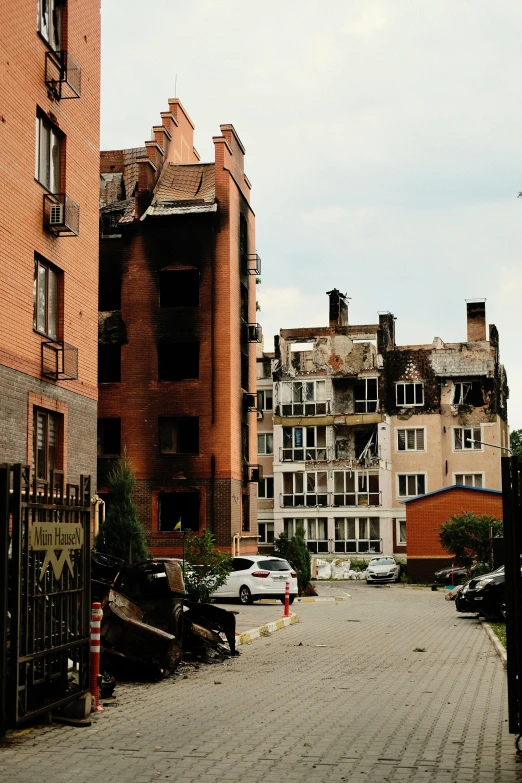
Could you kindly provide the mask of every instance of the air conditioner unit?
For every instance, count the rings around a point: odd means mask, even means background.
[[[49,220],[49,225],[54,226],[59,226],[63,225],[64,221],[64,203],[59,203],[50,205]]]

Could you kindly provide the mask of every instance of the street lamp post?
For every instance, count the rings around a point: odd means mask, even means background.
[[[470,438],[469,437],[466,441],[466,442],[475,443],[482,445],[484,445],[503,450],[507,451],[510,455],[512,453],[511,449],[507,447],[501,446]]]

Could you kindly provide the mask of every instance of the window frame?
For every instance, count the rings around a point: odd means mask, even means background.
[[[378,376],[366,376],[368,377],[358,378],[354,385],[353,391],[354,397],[354,410],[355,414],[368,413],[376,413],[379,409],[379,391]],[[365,392],[365,396],[363,400],[355,400],[355,386],[364,382]],[[376,395],[375,399],[369,399],[368,394],[368,381],[374,381],[376,388]],[[360,403],[364,403],[364,409],[359,409]]]
[[[258,456],[274,456],[274,432],[257,432],[257,452]],[[267,451],[267,436],[270,436],[272,439],[272,451]],[[260,452],[260,438],[264,440],[264,446],[265,450]]]
[[[425,425],[420,427],[395,427],[395,451],[397,454],[408,453],[427,453],[426,433],[426,429]],[[418,440],[417,431],[423,431],[423,449],[416,448],[408,448],[408,439],[405,433],[405,449],[399,449],[399,432],[407,433],[409,431],[413,431],[415,434],[414,438],[415,440],[415,446],[417,446],[417,438]]]
[[[460,472],[453,472],[452,476],[454,484],[458,486],[466,486],[476,488],[485,488],[485,471],[462,471]],[[459,484],[457,481],[457,476],[463,476],[464,479],[466,476],[470,476],[474,479],[472,484]],[[475,480],[477,476],[480,476],[481,482],[480,487],[476,487]]]
[[[380,474],[378,470],[365,469],[357,470],[335,469],[332,472],[333,487],[332,498],[332,506],[336,508],[350,506],[378,507],[382,505],[382,491],[380,485]],[[342,476],[343,491],[337,491],[335,485],[337,475]],[[370,490],[370,478],[377,478],[378,484],[378,490]],[[351,490],[347,488],[347,477],[353,477],[354,488]],[[353,498],[354,503],[351,503],[346,501]],[[377,502],[371,502],[377,500]]]
[[[33,302],[33,330],[53,341],[57,341],[59,337],[61,322],[61,298],[62,272],[56,267],[38,254],[35,254],[34,261]],[[44,309],[44,328],[39,328],[40,280],[40,270],[44,270],[45,282]],[[55,281],[55,288],[53,296],[55,297],[55,320],[54,329],[49,328],[50,324],[51,290],[50,284],[53,277]]]
[[[258,521],[258,544],[262,544],[267,545],[273,544],[275,539],[274,522],[264,521]],[[261,534],[261,527],[264,527],[264,535]],[[271,532],[271,541],[268,534]],[[269,527],[272,527],[270,532]]]
[[[157,421],[158,443],[158,451],[161,456],[197,456],[201,453],[200,448],[200,416],[159,416]],[[181,438],[180,427],[180,422],[184,420],[196,420],[197,434],[197,450],[193,451],[175,450],[177,451],[167,451],[162,448],[162,423],[169,422],[169,421],[177,423],[176,439],[176,444],[179,444]]]
[[[383,553],[382,542],[381,518],[374,516],[361,516],[354,517],[334,517],[334,526],[333,549],[335,553],[362,554],[379,554]],[[379,537],[371,536],[372,530],[372,525],[377,522],[379,529]],[[353,523],[354,533],[354,538],[347,538],[348,527],[348,523]],[[361,536],[361,530],[363,522],[367,524],[367,528],[368,536]],[[338,537],[338,528],[342,523],[344,530],[342,537]],[[375,544],[378,540],[380,549],[372,548],[371,543]]]
[[[274,476],[267,475],[262,478],[258,483],[258,499],[261,500],[269,501],[274,499]],[[272,495],[267,494],[268,490],[268,481],[271,479],[272,485]],[[262,495],[260,489],[263,485],[265,494]]]
[[[61,186],[63,178],[62,156],[65,143],[65,134],[38,108],[36,115],[35,163],[35,180],[51,194],[59,194],[62,190]],[[43,156],[45,135],[42,131],[43,127],[48,135],[47,161]],[[42,173],[43,168],[47,169],[44,177]],[[57,154],[55,150],[55,143],[57,147]]]
[[[305,462],[307,461],[316,462],[327,461],[328,454],[327,443],[327,429],[326,425],[301,425],[292,427],[283,426],[283,444],[281,448],[281,462]],[[286,430],[291,430],[291,446],[285,445]],[[319,430],[324,431],[324,445],[318,446],[319,434],[323,435],[323,432],[319,433]],[[296,444],[296,433],[302,430],[301,445]],[[314,441],[314,446],[308,444],[309,434],[313,436],[310,439]],[[286,458],[290,453],[290,459]]]
[[[479,440],[482,441],[482,428],[479,424],[478,426],[468,426],[452,427],[452,451],[455,453],[463,453],[461,452],[474,453],[483,452],[484,448],[482,442],[478,444],[478,448],[474,442],[470,447],[465,447],[466,440],[465,431],[470,430],[471,432],[478,431],[479,433]],[[457,440],[457,433],[459,430],[462,434],[461,435],[462,446],[459,449],[456,444]],[[475,434],[472,434],[473,440],[476,440]]]
[[[39,480],[50,481],[50,470],[61,470],[61,462],[63,459],[63,415],[51,410],[39,406],[33,405],[33,428],[32,467],[33,471]],[[44,441],[44,476],[39,476],[38,429],[38,417],[44,418],[44,433],[43,437]],[[54,421],[55,447],[56,451],[54,461],[54,467],[50,466],[49,434],[50,430],[49,423],[50,419]]]
[[[407,535],[406,520],[396,519],[396,542],[397,546],[407,546]],[[405,535],[402,539],[401,532],[401,525],[405,525]]]
[[[63,45],[65,34],[66,12],[66,4],[65,0],[38,0],[37,7],[37,33],[53,51],[59,51],[65,48]],[[45,2],[48,7],[49,22],[47,26],[49,32],[46,34],[43,19],[43,8]],[[60,9],[59,28],[58,41],[56,35],[56,26],[53,22],[53,17],[57,10]]]
[[[279,381],[278,394],[279,403],[283,416],[306,416],[325,415],[329,413],[330,407],[330,401],[326,397],[327,387],[326,378],[320,378],[316,379],[308,379],[289,381]],[[303,389],[306,384],[311,385],[312,397],[308,399],[303,399]],[[324,390],[324,399],[318,399],[318,388],[321,383]],[[285,401],[283,390],[289,388],[290,401]],[[298,385],[301,386],[300,399],[295,399],[296,393],[295,389]],[[284,410],[289,406],[291,410]]]
[[[428,493],[427,471],[420,471],[415,473],[409,472],[401,472],[396,473],[396,494],[397,498],[404,499],[422,496]],[[424,491],[420,493],[418,491],[414,494],[408,494],[408,478],[415,477],[416,490],[418,490],[418,477],[424,476]],[[400,478],[406,477],[406,494],[400,494]]]
[[[258,411],[261,412],[273,411],[273,389],[262,389],[257,391],[257,397]],[[270,407],[267,406],[267,395],[270,395]]]
[[[395,383],[396,391],[396,404],[398,408],[417,407],[424,407],[424,381],[401,381]],[[411,403],[406,402],[406,386],[414,386],[414,398],[416,401],[417,392],[415,387],[420,386],[422,395],[422,401],[420,402],[415,401]],[[404,402],[399,402],[398,396],[399,388],[403,389]]]

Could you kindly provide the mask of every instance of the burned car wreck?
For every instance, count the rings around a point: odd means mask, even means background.
[[[223,655],[237,655],[235,644],[235,613],[216,606],[191,602],[186,598],[182,568],[178,561],[166,559],[153,559],[130,565],[111,557],[94,551],[92,555],[92,598],[101,602],[103,611],[101,627],[102,665],[111,675],[127,677],[137,676],[150,678],[166,676],[172,672],[183,658],[196,657],[205,658],[211,649]]]

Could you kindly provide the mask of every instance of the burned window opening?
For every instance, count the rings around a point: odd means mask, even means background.
[[[174,491],[172,492],[164,492],[158,494],[158,528],[159,532],[172,532],[179,521],[182,530],[199,531],[200,526],[199,522],[200,508],[200,493],[197,491]]]
[[[97,456],[120,455],[121,451],[121,418],[99,418],[97,425]]]
[[[121,382],[121,346],[113,344],[98,344],[98,382],[102,383]]]
[[[468,382],[465,381],[461,382],[454,382],[453,405],[468,405],[474,407],[482,407],[484,404],[484,398],[481,383],[477,381],[472,381]]]
[[[197,455],[199,452],[199,417],[191,416],[187,417],[160,417],[158,421],[159,431],[159,449],[161,454],[178,454]]]
[[[121,300],[122,272],[120,264],[108,263],[100,261],[99,274],[99,299],[98,308],[100,312],[112,311],[121,309]]]
[[[195,269],[189,270],[167,270],[159,272],[159,285],[160,307],[164,308],[171,307],[199,307],[199,296],[200,278],[199,271]]]
[[[378,378],[364,378],[355,383],[353,387],[355,407],[355,413],[364,413],[377,412],[378,408]]]
[[[158,381],[166,381],[195,380],[199,379],[199,360],[200,346],[198,342],[188,342],[186,343],[159,343],[157,347],[158,351]]]

